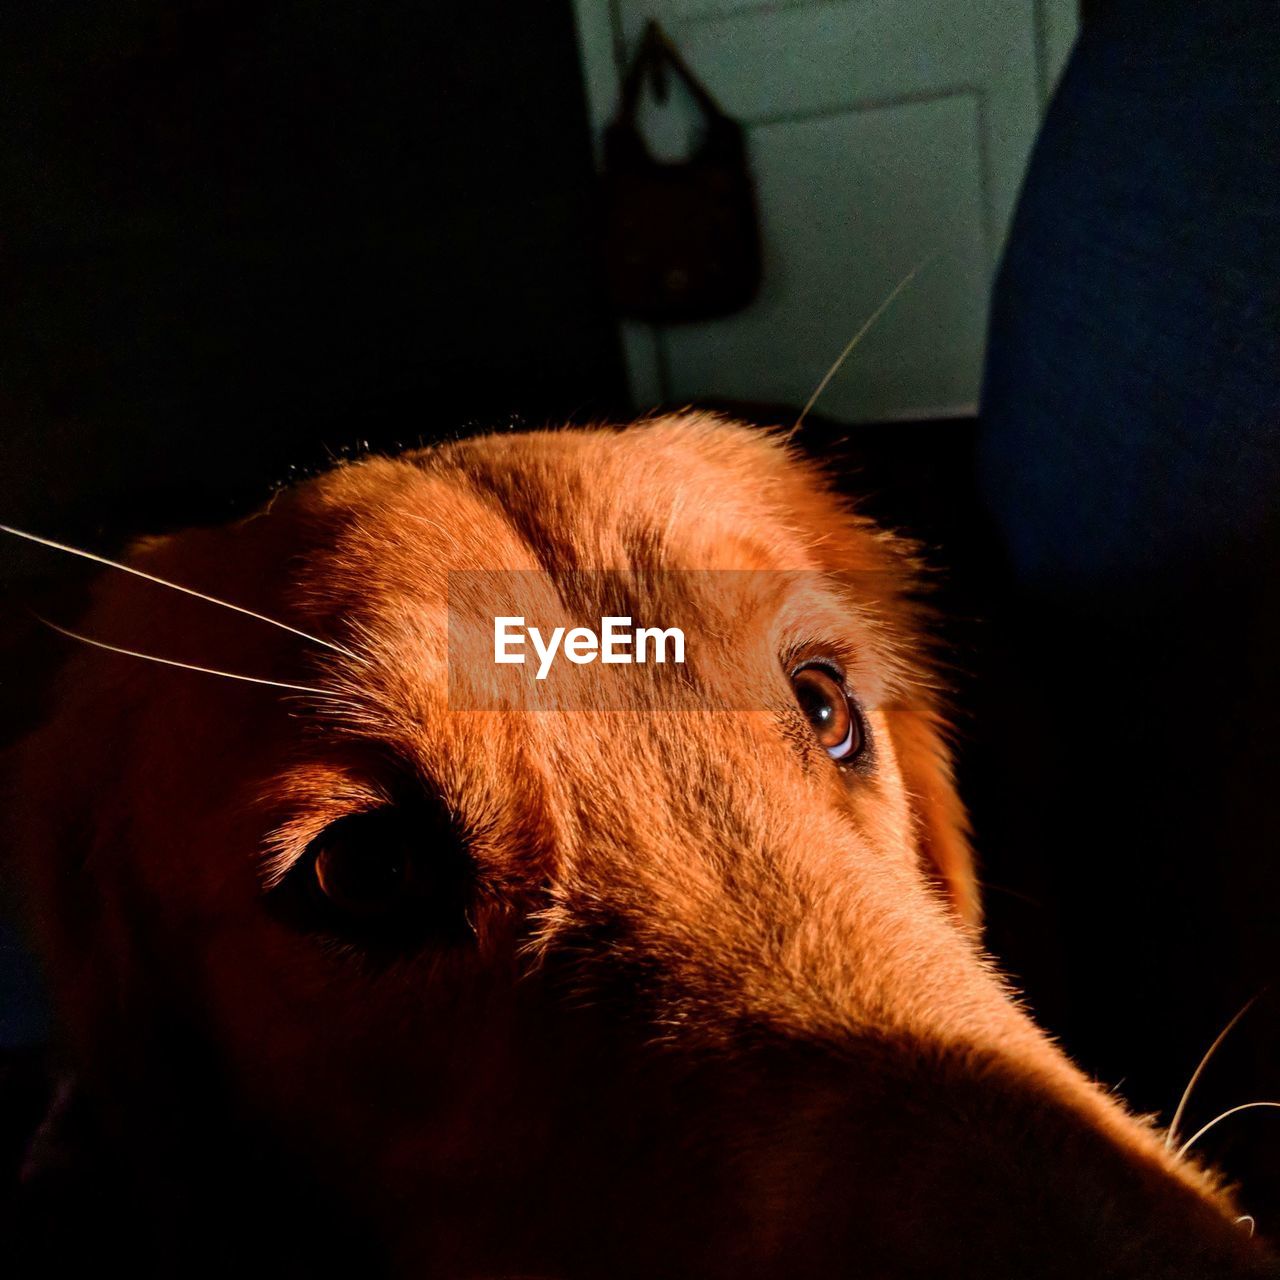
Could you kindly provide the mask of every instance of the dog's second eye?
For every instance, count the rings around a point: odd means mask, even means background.
[[[851,761],[861,753],[865,739],[859,712],[834,674],[825,667],[809,665],[799,668],[792,674],[791,681],[798,703],[812,726],[819,744],[836,760]]]
[[[464,843],[448,816],[425,804],[409,804],[349,815],[334,822],[313,839],[303,855],[268,897],[274,915],[299,931],[339,938],[372,948],[400,950],[429,940],[450,941],[465,936],[469,901],[473,888],[472,866]]]
[[[416,860],[405,833],[379,813],[355,815],[336,822],[312,844],[311,857],[315,886],[327,901],[340,912],[359,919],[369,919],[393,911],[412,890]]]

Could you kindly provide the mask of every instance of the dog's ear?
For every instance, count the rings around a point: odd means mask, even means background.
[[[976,930],[980,922],[980,900],[965,809],[956,791],[936,648],[934,615],[922,597],[925,574],[916,546],[859,514],[837,490],[829,474],[773,432],[728,424],[693,415],[670,426],[682,428],[700,452],[761,486],[761,495],[789,528],[802,534],[822,572],[849,584],[851,593],[881,618],[889,635],[895,669],[894,695],[885,712],[911,807],[923,864],[966,925]]]
[[[140,923],[147,918],[141,874],[132,855],[142,813],[160,809],[171,793],[164,771],[178,756],[169,743],[202,741],[198,699],[216,695],[210,685],[176,676],[172,668],[100,651],[91,645],[61,644],[55,648],[65,665],[53,681],[45,720],[0,756],[0,836],[18,908],[40,958],[59,1021],[57,1030],[89,1087],[102,1087],[94,1072],[128,1078],[145,1055],[142,1028],[153,1020],[158,992],[177,980],[173,968],[159,960]],[[107,571],[97,575],[80,612],[50,607],[49,614],[104,642],[212,668],[231,665],[225,627],[238,625],[194,598],[127,574]],[[134,569],[219,590],[212,574],[192,556],[190,566],[170,568],[160,558],[181,548],[207,546],[208,563],[231,562],[217,532],[196,532],[137,540],[121,559]],[[175,820],[170,828],[180,841],[182,825]],[[169,682],[158,694],[156,680]]]
[[[889,723],[901,771],[911,800],[922,854],[963,922],[976,931],[981,924],[981,904],[970,841],[970,832],[967,814],[955,786],[945,720],[929,700],[922,698],[919,706],[890,712]]]

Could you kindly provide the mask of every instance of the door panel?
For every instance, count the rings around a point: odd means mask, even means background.
[[[729,3],[719,0],[577,0],[593,121],[600,130],[615,109],[617,75],[649,16],[656,16],[725,110],[746,125],[765,238],[766,277],[758,302],[737,315],[705,324],[665,327],[624,324],[632,388],[639,409],[656,402],[712,397],[802,404],[848,338],[906,274],[926,259],[929,264],[875,327],[822,398],[823,411],[850,421],[961,412],[977,400],[989,286],[1050,83],[1067,51],[1061,36],[1072,19],[1070,5],[1024,0],[847,0],[843,3]],[[659,151],[680,131],[648,111]]]
[[[983,195],[972,158],[980,143],[979,104],[975,94],[959,94],[942,99],[759,126],[752,136],[766,249],[766,271],[760,298],[748,311],[725,320],[679,327],[663,337],[673,387],[757,401],[802,404],[846,341],[910,268],[922,245],[931,245],[940,255],[883,316],[824,395],[823,410],[838,417],[893,417],[906,405],[941,408],[971,399],[984,301]]]

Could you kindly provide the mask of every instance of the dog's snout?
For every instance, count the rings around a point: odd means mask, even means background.
[[[1101,1280],[1232,1280],[1273,1275],[1274,1263],[1212,1179],[1168,1150],[1158,1135],[1077,1070],[1014,1002],[944,906],[867,856],[843,879],[816,884],[801,865],[789,879],[739,876],[695,912],[658,885],[645,912],[617,897],[611,928],[566,946],[576,972],[594,977],[593,1004],[602,1011],[620,997],[622,1021],[646,1020],[661,1048],[653,1082],[628,1080],[626,1108],[645,1119],[634,1146],[644,1185],[628,1193],[613,1228],[628,1245],[619,1274],[672,1273],[672,1255],[689,1259],[675,1273],[722,1278],[851,1275],[997,1280],[1097,1277]],[[634,863],[646,865],[646,840],[638,835]],[[626,1220],[647,1223],[639,1245]],[[728,951],[735,964],[711,963]]]
[[[1277,1275],[1277,1263],[1196,1169],[1178,1163],[1146,1130],[1131,1134],[1069,1088],[1052,1095],[994,1054],[919,1046],[909,1051],[883,1043],[859,1046],[857,1077],[848,1068],[847,1049],[775,1046],[736,1066],[722,1092],[705,1080],[690,1106],[703,1120],[718,1113],[723,1142],[707,1147],[688,1185],[716,1187],[712,1200],[678,1193],[654,1215],[686,1242],[704,1241],[687,1274],[714,1277],[852,1276],[947,1277],[951,1280],[1081,1280],[1259,1280]],[[666,1190],[684,1185],[668,1164],[658,1182]],[[643,1253],[642,1271],[658,1265],[658,1258]]]

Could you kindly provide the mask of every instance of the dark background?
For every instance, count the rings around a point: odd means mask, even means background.
[[[616,333],[594,264],[590,147],[570,6],[481,0],[448,8],[391,1],[379,5],[236,2],[47,4],[16,0],[0,14],[0,209],[4,310],[0,317],[0,507],[12,523],[77,531],[225,517],[233,506],[259,501],[268,485],[344,446],[388,446],[518,414],[532,422],[619,408],[624,388]]]
[[[805,443],[840,466],[872,511],[933,545],[957,668],[962,785],[974,809],[993,949],[1024,986],[1039,1017],[1089,1070],[1166,1120],[1201,1053],[1231,1014],[1275,977],[1278,862],[1276,544],[1275,231],[1275,31],[1248,14],[1214,28],[1117,4],[1129,20],[1092,23],[1045,129],[996,294],[983,421],[848,427],[813,419]],[[452,6],[143,1],[75,6],[10,2],[0,19],[0,520],[109,552],[130,534],[242,514],[286,480],[348,450],[409,444],[497,424],[627,416],[621,356],[600,269],[590,144],[569,4],[484,1]],[[0,546],[3,737],[27,722],[57,645],[30,630],[20,606],[74,577],[74,566],[22,545]],[[1192,1119],[1280,1091],[1275,995],[1264,995],[1207,1076]],[[1239,1180],[1264,1229],[1280,1212],[1280,1122],[1261,1111],[1225,1124],[1204,1147]],[[0,968],[0,1029],[14,1046],[43,1036],[33,985]],[[29,1049],[4,1078],[17,1110],[40,1105]],[[5,1160],[16,1156],[18,1124],[4,1124]]]

